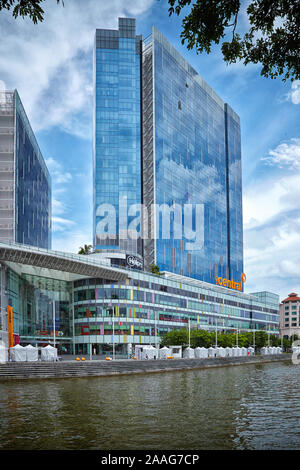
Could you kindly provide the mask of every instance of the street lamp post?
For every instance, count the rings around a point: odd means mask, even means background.
[[[217,316],[216,318],[216,334],[215,343],[215,347],[219,346],[218,345],[218,327]]]
[[[190,347],[190,317],[188,320],[188,324],[189,338],[189,349]]]
[[[157,350],[157,313],[158,312],[154,311],[154,318],[155,334],[155,347]]]
[[[53,317],[53,339],[54,349],[56,346],[56,339],[55,322],[55,300],[52,301]]]
[[[115,347],[114,332],[114,311],[115,307],[113,305],[112,314],[112,319],[113,335],[113,361],[115,358]]]

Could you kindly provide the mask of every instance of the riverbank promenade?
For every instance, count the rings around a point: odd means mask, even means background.
[[[201,369],[215,367],[225,367],[237,365],[258,364],[272,362],[287,361],[291,361],[291,354],[279,354],[277,355],[263,355],[239,357],[218,357],[198,359],[180,359],[158,360],[112,360],[108,361],[104,360],[80,361],[73,360],[49,363],[45,362],[27,363],[29,362],[9,362],[0,364],[0,381],[14,380],[54,378],[63,378],[108,376],[155,373],[186,370],[193,369]]]

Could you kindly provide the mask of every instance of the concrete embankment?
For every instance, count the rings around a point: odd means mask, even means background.
[[[83,362],[69,361],[51,363],[41,362],[31,363],[27,362],[21,363],[13,362],[0,364],[0,381],[24,379],[63,378],[67,378],[97,376],[111,376],[133,374],[189,370],[229,366],[252,364],[272,363],[282,361],[291,361],[291,354],[279,354],[277,355],[236,357],[193,359],[179,359],[142,361],[128,360],[104,361],[87,361]]]

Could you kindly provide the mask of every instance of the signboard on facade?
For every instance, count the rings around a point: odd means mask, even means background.
[[[14,346],[18,344],[20,344],[20,342],[19,335],[17,334],[13,334],[13,344]]]
[[[237,290],[242,291],[243,287],[243,283],[247,282],[246,281],[246,276],[243,272],[241,275],[241,280],[239,283],[225,278],[220,277],[216,277],[216,284],[220,285],[221,286],[226,287]]]
[[[133,269],[137,269],[142,270],[144,266],[143,265],[143,261],[140,259],[132,255],[126,255],[126,265],[129,267]]]

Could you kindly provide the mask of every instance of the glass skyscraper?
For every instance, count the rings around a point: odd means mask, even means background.
[[[131,241],[122,230],[122,218],[127,211],[125,207],[141,204],[141,49],[141,36],[136,36],[135,20],[119,18],[119,30],[96,30],[94,53],[95,74],[94,79],[95,92],[94,110],[94,244],[96,250],[117,250],[129,253],[142,254],[141,239]],[[115,211],[115,217],[108,229],[102,223],[108,207],[113,207]]]
[[[4,242],[11,241],[44,248],[51,248],[51,181],[49,173],[19,96],[17,91],[0,91],[0,241]]]
[[[243,270],[242,210],[240,123],[239,118],[229,105],[224,103],[191,66],[174,48],[157,29],[153,28],[151,36],[146,39],[143,54],[143,102],[144,142],[143,149],[144,171],[143,178],[152,182],[148,185],[144,185],[144,201],[150,215],[150,206],[154,202],[155,211],[154,218],[156,238],[148,238],[144,244],[144,253],[146,264],[155,262],[161,269],[215,283],[218,276],[239,281]],[[175,214],[171,230],[171,237],[165,239],[161,224],[167,214],[158,207],[164,204],[171,208],[176,205],[182,208],[182,226],[184,230],[189,214],[191,222],[190,227],[196,235],[193,240],[193,236],[182,229],[182,237],[176,231]],[[190,212],[184,213],[184,206],[188,207]]]
[[[131,239],[119,244],[120,226],[112,225],[116,235],[115,243],[108,237],[105,242],[110,249],[125,250],[130,247],[130,253],[142,253],[146,267],[153,263],[157,264],[161,271],[168,271],[212,283],[220,276],[240,283],[243,266],[242,202],[240,119],[229,105],[225,103],[163,36],[155,27],[145,41],[135,34],[135,20],[119,18],[119,31],[96,30],[95,100],[94,221],[94,244],[96,249],[106,248],[105,243],[100,243],[97,224],[103,229],[104,211],[96,213],[99,204],[108,203],[115,205],[117,214],[126,215],[120,202],[122,197],[126,195],[130,204],[143,202],[142,244],[134,246]],[[132,48],[131,53],[122,49],[125,24],[130,32]]]

